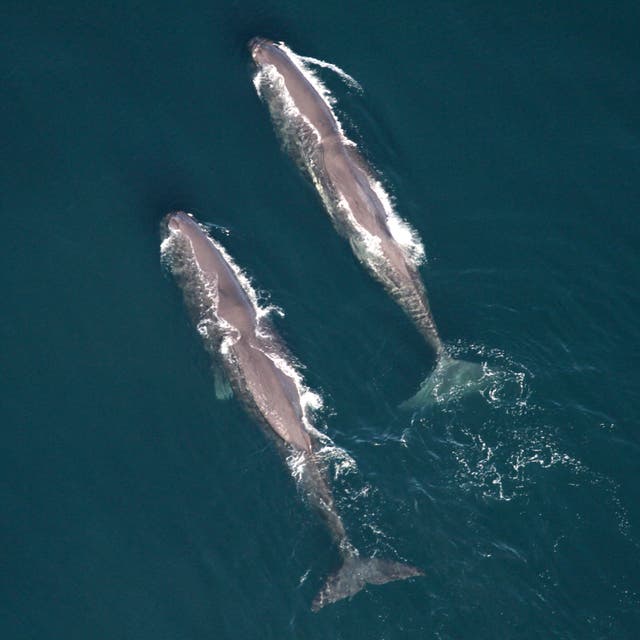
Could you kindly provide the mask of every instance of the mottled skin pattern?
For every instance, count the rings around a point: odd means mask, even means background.
[[[321,515],[343,560],[342,568],[330,577],[313,602],[312,608],[315,612],[325,605],[356,593],[368,583],[375,584],[422,574],[420,570],[405,564],[375,559],[359,559],[357,551],[348,540],[344,525],[335,507],[333,497],[315,450],[317,443],[305,426],[303,406],[295,380],[277,366],[271,356],[275,355],[287,359],[286,351],[272,329],[265,326],[257,316],[254,304],[221,250],[191,216],[181,211],[165,217],[165,234],[172,239],[173,271],[199,327],[204,323],[213,331],[203,335],[207,347],[213,352],[224,344],[225,354],[218,354],[235,392],[248,408],[275,437],[284,455],[298,454],[299,460],[300,483],[309,501]]]
[[[262,38],[255,38],[249,44],[252,57],[257,67],[262,68],[271,64],[282,77],[289,95],[302,115],[318,131],[317,156],[322,164],[323,182],[328,183],[333,193],[344,198],[356,222],[370,234],[379,240],[379,246],[384,258],[384,266],[358,253],[361,260],[370,271],[385,287],[389,293],[411,318],[434,351],[437,357],[444,355],[444,348],[430,310],[425,288],[416,269],[390,231],[384,206],[371,186],[370,172],[364,160],[351,145],[346,145],[340,132],[339,126],[325,101],[284,50],[278,44]],[[347,220],[337,225],[338,230],[353,241]]]
[[[229,373],[232,384],[242,386],[244,395],[271,429],[283,440],[297,450],[312,453],[312,441],[302,421],[303,413],[298,389],[294,381],[279,369],[268,354],[273,351],[273,342],[258,333],[258,321],[253,304],[222,254],[194,219],[181,211],[168,217],[167,227],[170,232],[179,233],[189,246],[192,257],[199,270],[200,278],[208,283],[212,290],[217,292],[217,318],[228,324],[233,337],[230,347],[229,359],[234,362],[241,373],[242,379],[238,382],[235,370]],[[181,286],[189,286],[188,281]]]
[[[258,319],[254,305],[222,253],[203,229],[191,216],[182,212],[170,213],[166,220],[166,227],[169,233],[177,234],[180,241],[180,253],[188,258],[195,268],[185,276],[176,275],[187,299],[202,298],[202,291],[210,292],[217,298],[216,309],[201,306],[196,312],[196,321],[214,319],[214,325],[225,324],[224,333],[231,336],[225,355],[219,359],[236,394],[268,430],[274,434],[285,455],[298,452],[303,455],[301,482],[314,507],[318,509],[329,528],[332,537],[340,549],[350,547],[343,524],[334,506],[334,501],[324,475],[317,463],[314,453],[315,441],[304,425],[302,401],[295,380],[277,366],[271,356],[288,357],[281,342],[270,327],[266,327]]]

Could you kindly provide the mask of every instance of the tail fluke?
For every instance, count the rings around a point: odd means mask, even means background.
[[[404,409],[415,409],[445,402],[470,393],[481,391],[486,383],[484,368],[481,364],[452,358],[446,355],[441,357],[432,373],[424,380],[416,394],[411,398],[400,405]]]
[[[378,585],[393,581],[406,579],[411,577],[424,575],[423,571],[413,566],[397,562],[375,558],[368,558],[362,559],[356,556],[348,556],[340,569],[329,577],[320,591],[315,598],[312,604],[312,611],[316,612],[323,607],[344,598],[353,596],[361,590],[368,584]]]

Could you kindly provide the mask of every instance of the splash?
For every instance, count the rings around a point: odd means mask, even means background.
[[[351,228],[354,234],[352,242],[359,257],[365,262],[372,260],[382,260],[384,256],[381,245],[381,241],[379,237],[369,232],[358,222],[351,209],[346,199],[340,193],[340,197],[337,199],[336,206],[343,214],[348,221]]]
[[[302,124],[306,130],[314,133],[317,145],[321,140],[321,136],[313,124],[301,113],[287,89],[284,78],[274,65],[263,65],[254,73],[253,82],[259,97],[267,102],[273,119],[282,135],[287,138],[286,134],[298,130]]]
[[[286,458],[286,462],[292,476],[296,483],[301,484],[303,480],[308,458],[304,452],[300,451],[294,451]]]
[[[403,248],[406,258],[416,267],[420,266],[425,260],[425,249],[420,239],[418,232],[405,220],[396,211],[390,196],[379,181],[369,177],[371,187],[376,194],[382,204],[386,214],[387,225],[391,234],[399,245]]]
[[[303,412],[302,420],[306,430],[310,433],[315,432],[310,416],[312,412],[319,411],[323,406],[323,399],[319,394],[313,391],[305,384],[302,376],[291,358],[286,358],[278,352],[274,351],[264,353],[284,375],[293,381],[297,389],[300,402]]]
[[[337,104],[337,100],[315,72],[306,65],[303,60],[283,43],[277,45],[283,50],[305,78],[313,87],[324,102],[331,113],[337,125],[343,144],[355,147],[355,143],[348,138],[344,132],[342,125],[337,117],[333,108]]]
[[[401,404],[402,408],[412,410],[422,410],[436,405],[440,406],[453,405],[470,396],[482,397],[490,406],[507,408],[511,411],[523,411],[526,407],[528,398],[531,392],[527,383],[528,370],[512,360],[503,352],[496,349],[490,350],[480,345],[464,346],[459,343],[448,346],[447,351],[448,356],[440,359],[435,368],[421,384],[417,393],[410,399]],[[465,360],[470,354],[473,361]]]
[[[508,502],[525,499],[545,474],[558,474],[574,487],[597,487],[608,502],[620,534],[634,543],[629,515],[620,497],[620,487],[616,481],[589,466],[572,451],[566,437],[568,418],[557,415],[557,407],[543,407],[536,402],[532,383],[533,375],[527,367],[500,350],[477,345],[465,346],[459,343],[450,348],[456,358],[471,355],[480,361],[484,374],[483,385],[473,397],[458,389],[450,390],[438,398],[439,402],[412,414],[411,426],[405,429],[397,440],[399,446],[411,448],[418,446],[417,438],[429,448],[431,464],[442,465],[441,472],[454,489],[479,496],[486,501]]]
[[[308,56],[296,56],[302,62],[311,64],[329,69],[335,73],[351,88],[355,90],[359,93],[363,93],[364,91],[360,83],[338,66],[332,63]]]

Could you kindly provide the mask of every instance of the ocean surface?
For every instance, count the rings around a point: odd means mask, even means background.
[[[637,2],[193,2],[5,2],[0,6],[0,130],[1,284],[0,637],[4,639],[150,639],[634,639],[640,636],[640,74],[640,9]],[[354,464],[336,465],[334,493],[352,540],[364,554],[404,560],[425,569],[425,577],[372,588],[314,614],[309,603],[339,559],[321,522],[305,505],[279,455],[237,401],[216,401],[211,365],[185,310],[179,291],[161,264],[159,224],[164,213],[179,208],[195,213],[250,275],[264,299],[285,312],[273,322],[301,364],[306,383],[324,399],[315,423]],[[294,51],[339,65],[364,87],[360,93],[327,68],[318,72],[333,94],[340,119],[394,198],[396,209],[421,235],[427,258],[421,270],[440,332],[452,353],[484,365],[488,377],[475,394],[443,393],[430,406],[408,412],[398,408],[432,371],[432,355],[416,330],[336,234],[311,185],[282,151],[252,82],[246,42],[256,34],[285,41]]]

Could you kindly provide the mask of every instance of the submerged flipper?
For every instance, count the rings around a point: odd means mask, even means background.
[[[215,395],[218,400],[228,400],[232,398],[233,392],[229,381],[226,375],[218,367],[214,367],[214,387]]]
[[[461,397],[469,393],[478,392],[483,389],[483,379],[485,375],[485,370],[481,364],[452,358],[447,355],[443,355],[430,375],[424,380],[416,394],[411,398],[400,405],[404,409],[417,409]]]
[[[378,585],[393,581],[424,575],[423,571],[411,565],[377,558],[366,558],[362,559],[356,556],[348,556],[339,570],[330,576],[312,603],[312,611],[316,612],[323,607],[344,598],[353,596],[361,590],[368,584]]]

